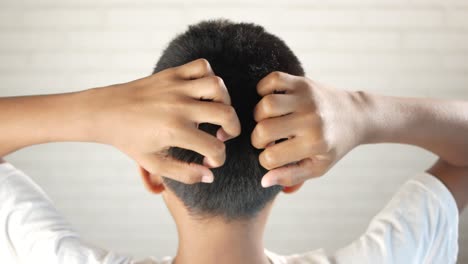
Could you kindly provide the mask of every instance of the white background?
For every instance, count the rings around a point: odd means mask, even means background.
[[[132,80],[149,74],[166,44],[189,24],[210,18],[231,18],[236,21],[257,22],[285,40],[303,62],[309,77],[345,89],[355,90],[360,89],[389,95],[468,99],[468,0],[333,0],[329,1],[307,0],[269,1],[227,0],[173,1],[87,0],[0,0],[0,96],[7,96],[67,92]],[[64,143],[32,147],[16,153],[7,159],[30,175],[44,188],[60,209],[86,239],[106,248],[139,257],[150,255],[158,257],[174,254],[177,246],[175,227],[160,197],[150,195],[144,190],[134,163],[111,147],[89,144]],[[266,246],[271,250],[285,254],[310,250],[323,247],[330,251],[344,246],[364,231],[372,216],[376,214],[405,180],[430,166],[435,159],[433,155],[413,147],[393,145],[380,145],[357,148],[323,178],[308,182],[298,194],[280,196],[270,219],[266,237]],[[468,214],[464,213],[460,223],[460,263],[468,263]]]

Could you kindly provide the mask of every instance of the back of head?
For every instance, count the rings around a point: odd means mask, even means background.
[[[281,190],[280,185],[264,189],[261,185],[261,178],[267,171],[259,164],[258,157],[261,152],[251,145],[250,136],[256,124],[253,118],[253,111],[255,106],[261,98],[256,91],[256,85],[264,77],[271,72],[280,71],[295,75],[303,76],[304,72],[298,59],[281,39],[268,33],[260,26],[248,23],[235,23],[225,20],[215,20],[203,22],[190,26],[188,30],[175,38],[164,51],[157,64],[154,73],[158,72],[171,67],[179,66],[199,58],[204,58],[208,60],[215,74],[223,79],[230,95],[232,104],[236,111],[241,122],[242,132],[240,136],[226,142],[226,161],[223,167],[212,169],[216,180],[210,184],[202,183],[187,185],[164,177],[165,183],[183,202],[191,214],[198,217],[212,217],[219,216],[228,221],[254,218]],[[168,153],[177,159],[202,164],[203,156],[192,151],[178,148],[171,148]],[[211,124],[201,124],[200,129],[214,135],[219,127]]]

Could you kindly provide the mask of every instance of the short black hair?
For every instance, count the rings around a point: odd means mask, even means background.
[[[256,91],[256,85],[264,77],[275,70],[303,77],[304,71],[300,62],[287,45],[279,38],[265,31],[263,27],[250,23],[236,23],[226,20],[210,20],[189,26],[188,30],[174,38],[164,51],[157,64],[153,73],[159,72],[165,69],[182,65],[191,61],[201,58],[208,60],[215,74],[223,79],[231,98],[232,104],[236,111],[241,122],[242,132],[240,136],[226,142],[226,161],[222,167],[212,169],[215,179],[212,184],[200,183],[190,185],[178,182],[164,177],[164,182],[183,202],[192,215],[200,217],[209,217],[220,216],[227,221],[249,219],[255,216],[281,191],[282,187],[276,186],[265,188],[261,187],[261,178],[268,171],[260,165],[258,158],[261,151],[254,148],[251,144],[251,134],[256,124],[253,115],[253,109],[261,98]],[[174,147],[169,150],[169,155],[182,161],[201,164],[204,156],[192,151]],[[211,124],[201,124],[200,129],[214,135],[219,127]]]

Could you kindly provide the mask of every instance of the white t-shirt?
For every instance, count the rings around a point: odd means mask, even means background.
[[[448,264],[456,262],[458,251],[458,210],[453,197],[446,187],[436,178],[426,173],[422,173],[404,184],[385,208],[371,220],[369,227],[363,235],[349,245],[335,252],[327,252],[319,250],[288,256],[280,256],[265,249],[266,254],[273,264],[330,263],[362,264],[391,263],[418,264],[425,263],[438,264]],[[126,263],[141,264],[170,264],[173,258],[168,257],[158,260],[153,258],[137,261],[128,256],[120,255],[91,245],[81,240],[79,236],[64,219],[44,192],[31,179],[8,163],[0,164],[0,264],[17,263],[61,263],[72,264],[95,263],[122,264]]]

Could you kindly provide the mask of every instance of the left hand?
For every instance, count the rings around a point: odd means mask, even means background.
[[[262,178],[262,187],[268,187],[274,185],[291,186],[299,184],[309,179],[323,175],[338,161],[361,142],[364,135],[360,119],[360,109],[357,101],[358,94],[329,87],[319,84],[307,78],[294,76],[279,72],[273,72],[260,81],[257,86],[258,93],[263,97],[254,110],[254,117],[258,123],[251,136],[253,146],[259,149],[265,149],[259,156],[261,165],[270,171]],[[274,144],[281,139],[287,140]]]
[[[167,69],[145,78],[126,83],[95,90],[93,98],[95,111],[96,137],[98,142],[114,146],[136,161],[140,166],[153,175],[161,175],[188,184],[201,182],[210,183],[214,180],[214,176],[210,168],[220,167],[224,164],[226,157],[224,141],[238,136],[241,131],[240,123],[224,83],[220,77],[215,76],[208,62],[202,58],[178,67]],[[189,163],[180,161],[169,156],[167,150],[171,147],[177,147],[194,151],[205,157],[203,164]],[[197,128],[200,123],[209,123],[221,126],[215,137]]]

